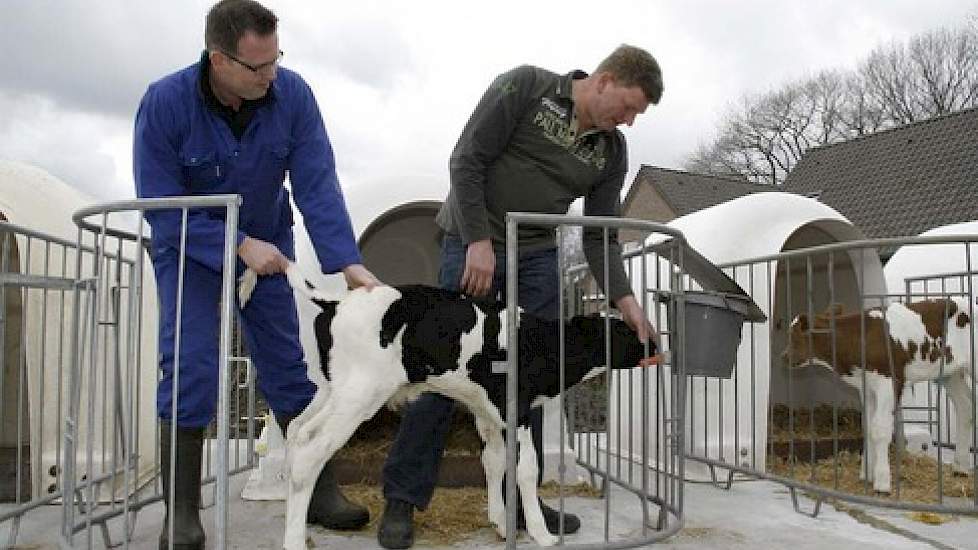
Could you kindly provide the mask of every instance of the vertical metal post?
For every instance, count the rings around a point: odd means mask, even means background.
[[[72,328],[70,338],[70,360],[69,387],[70,391],[67,417],[64,424],[64,456],[62,461],[64,466],[63,485],[63,493],[61,545],[69,548],[73,547],[74,509],[73,502],[75,497],[76,473],[76,459],[78,439],[78,417],[80,405],[82,357],[80,344],[83,337],[81,330],[81,309],[82,289],[87,287],[86,283],[81,279],[84,231],[79,228],[77,238],[78,247],[76,251],[75,274],[76,282],[73,294],[72,315]]]
[[[976,356],[976,351],[978,332],[975,328],[976,324],[976,300],[973,281],[976,275],[973,269],[971,252],[972,248],[972,243],[968,241],[965,245],[965,258],[967,277],[967,298],[969,306],[968,314],[972,324],[972,337],[970,341],[970,372],[972,383],[971,393],[972,401],[972,406],[970,411],[972,423],[972,432],[968,438],[958,434],[958,444],[968,444],[969,438],[972,452],[972,471],[978,463],[978,421],[978,396],[975,391],[976,383],[976,364],[978,360]],[[974,494],[972,502],[978,506],[978,475],[975,475],[973,484]]]
[[[610,410],[605,422],[606,433],[605,441],[604,502],[605,513],[604,518],[604,541],[609,540],[610,534],[611,486],[611,462],[612,456],[611,451],[612,431]],[[602,267],[604,285],[603,294],[603,308],[604,312],[610,312],[609,281],[609,269],[608,256],[609,252],[608,241],[609,235],[607,227],[602,227],[603,262]],[[617,384],[612,384],[612,375],[610,366],[610,320],[606,314],[604,321],[605,356],[604,358],[606,382],[606,403],[611,404],[612,386]],[[617,444],[621,446],[620,414],[618,414],[618,428],[616,432]],[[618,399],[616,404],[620,411],[620,401],[621,393],[619,384]],[[620,460],[618,466],[618,477],[620,477]],[[617,377],[620,385],[620,377]]]
[[[188,215],[188,208],[184,207],[181,211],[181,226],[177,277],[176,307],[174,325],[173,374],[171,396],[169,478],[172,484],[176,477],[176,467],[177,437],[179,429],[178,417],[179,385],[181,364],[182,332],[182,312],[186,263],[186,250]],[[175,515],[169,514],[169,520],[164,527],[168,532],[169,547],[172,548],[175,537],[174,527]],[[175,499],[176,491],[170,489],[167,505],[169,510],[175,510]]]
[[[507,382],[506,439],[507,461],[506,488],[506,547],[511,550],[516,547],[517,496],[516,470],[517,436],[519,347],[517,326],[518,318],[518,223],[507,215],[506,228],[506,310],[507,334]]]
[[[641,417],[642,437],[640,442],[641,448],[641,477],[642,535],[647,537],[649,521],[650,480],[650,471],[652,467],[650,463],[650,446],[652,431],[650,425],[650,386],[651,382],[647,368],[643,368],[640,373],[641,393]],[[641,291],[640,304],[648,319],[650,313],[648,299],[648,274],[647,253],[643,251],[640,258],[640,282],[639,287]],[[659,340],[655,331],[660,330],[661,326],[656,320],[653,333],[649,334],[649,340],[645,343],[644,356],[649,357],[653,355],[650,351],[651,344]],[[648,241],[649,234],[644,233],[640,243]],[[630,278],[631,284],[634,289],[634,281]],[[655,468],[662,468],[657,462]],[[661,365],[657,368],[660,370],[665,366]]]
[[[559,448],[558,481],[559,485],[558,494],[559,501],[558,506],[559,517],[558,534],[559,539],[558,543],[562,543],[564,539],[564,492],[566,468],[564,449],[566,445],[565,438],[566,429],[565,418],[565,398],[566,384],[565,361],[565,306],[564,302],[565,280],[565,258],[563,252],[563,240],[566,236],[565,226],[561,225],[556,228],[557,242],[557,262],[558,268],[557,279],[558,313],[559,363],[558,382],[560,390],[556,400],[560,412],[559,417],[559,434],[558,438]],[[545,449],[538,449],[537,453],[543,453]]]
[[[229,420],[229,360],[231,340],[232,307],[234,303],[234,290],[236,259],[236,244],[239,200],[228,202],[225,229],[225,250],[224,248],[219,356],[219,382],[217,436],[216,504],[215,525],[217,537],[216,547],[222,549],[227,547],[227,539],[229,468],[228,456]]]
[[[684,510],[684,492],[682,488],[685,478],[685,462],[684,458],[685,434],[682,411],[686,408],[687,387],[685,383],[686,375],[686,347],[687,343],[685,325],[685,284],[681,279],[678,286],[677,319],[677,326],[673,328],[678,336],[678,348],[681,352],[678,364],[678,378],[680,383],[672,385],[677,388],[672,415],[675,428],[676,446],[673,452],[673,459],[678,465],[678,475],[673,477],[671,485],[673,498],[677,498],[678,502],[677,510]],[[681,271],[685,268],[684,257],[684,249],[676,243],[679,248],[678,255],[678,265]]]

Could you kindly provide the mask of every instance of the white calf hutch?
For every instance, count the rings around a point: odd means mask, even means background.
[[[39,168],[13,162],[0,162],[0,213],[5,223],[0,238],[4,258],[0,278],[4,340],[0,368],[0,445],[5,473],[0,491],[4,501],[20,503],[19,514],[36,504],[61,499],[66,473],[74,470],[74,480],[93,479],[91,494],[78,494],[78,498],[111,501],[155,478],[155,415],[136,414],[135,408],[155,402],[156,313],[149,305],[156,300],[152,278],[137,280],[148,265],[104,252],[97,242],[78,248],[78,229],[70,220],[74,210],[92,200]],[[64,427],[73,403],[76,409],[72,424],[74,455],[65,457]],[[93,324],[85,315],[97,310],[101,314]],[[130,362],[146,365],[142,370],[126,370]],[[74,360],[84,356],[84,364],[79,371]],[[76,381],[74,394],[68,391],[72,379]],[[103,289],[96,301],[95,287]],[[100,341],[96,349],[90,343]]]
[[[974,299],[978,290],[978,242],[952,242],[903,246],[894,253],[884,269],[888,290],[894,300],[911,301],[954,295],[971,298],[972,309],[969,313],[973,318],[978,305]],[[912,453],[925,454],[943,463],[951,463],[954,458],[954,449],[960,441],[971,439],[970,446],[974,455],[974,434],[965,434],[963,438],[957,434],[957,413],[948,401],[945,383],[921,382],[908,387],[903,393],[901,406],[903,434],[907,441],[907,450]],[[952,239],[956,237],[978,238],[978,221],[943,226],[921,233],[920,238]],[[969,413],[974,418],[974,410]]]
[[[862,234],[837,212],[813,199],[782,193],[760,193],[740,198],[675,220],[667,225],[680,229],[692,247],[719,267],[747,293],[767,317],[766,322],[744,323],[737,354],[727,363],[688,371],[714,372],[713,376],[687,375],[688,398],[685,419],[686,478],[695,480],[727,478],[720,485],[728,489],[735,473],[776,480],[789,486],[798,511],[797,488],[816,494],[816,514],[822,499],[829,496],[855,501],[916,510],[975,513],[978,508],[971,486],[975,477],[954,477],[931,464],[928,480],[901,482],[904,476],[916,477],[927,464],[912,464],[901,474],[906,455],[904,445],[892,445],[893,490],[878,495],[860,460],[869,419],[860,393],[829,368],[810,366],[787,367],[790,355],[785,355],[792,323],[800,315],[825,315],[831,304],[853,313],[878,308],[907,293],[907,287],[889,288],[877,250],[913,240],[893,239],[879,242],[862,240]],[[638,397],[669,389],[625,383],[626,373],[613,383],[622,390],[612,392],[611,422],[620,428],[609,435],[609,447],[625,460],[635,457],[623,444],[643,431]],[[954,245],[958,260],[951,266],[913,260],[907,263],[944,273],[964,271],[965,247],[975,248],[966,235]],[[645,271],[646,280],[669,280],[665,260],[645,266],[638,259],[632,260],[633,286],[642,289],[636,275]],[[943,289],[935,290],[932,281],[930,298],[958,293],[974,302],[974,290],[960,290],[969,279],[958,275],[956,291],[944,277]],[[686,330],[687,346],[714,346],[711,341],[698,340],[694,330]],[[932,251],[935,256],[948,256],[933,240],[911,248]],[[896,416],[896,431],[913,424],[901,422],[902,408],[886,412]],[[936,447],[945,449],[944,462],[949,461],[951,443],[946,435]],[[934,389],[929,407],[933,425],[939,407]],[[945,432],[949,423],[945,410],[939,423]],[[963,501],[944,498],[953,494],[967,495]],[[692,288],[711,285],[693,280]],[[914,300],[926,297],[919,289]],[[899,251],[892,261],[901,264]],[[661,323],[669,319],[660,311]],[[843,335],[832,332],[833,341]]]
[[[789,391],[796,404],[831,401],[837,389],[830,375],[816,371],[795,375],[789,382],[787,370],[772,368],[785,343],[790,313],[808,310],[808,297],[812,296],[814,310],[819,311],[833,301],[858,305],[861,294],[879,294],[884,288],[881,265],[875,254],[861,254],[858,250],[833,255],[832,285],[825,278],[812,279],[812,289],[807,288],[806,272],[827,273],[827,259],[774,259],[775,255],[792,250],[859,239],[862,235],[838,213],[817,201],[784,193],[764,193],[747,196],[673,220],[668,225],[681,230],[692,247],[716,265],[727,266],[724,270],[757,304],[768,320],[762,323],[744,323],[732,378],[690,377],[686,423],[688,452],[707,461],[687,463],[687,476],[698,479],[708,475],[710,461],[765,470],[768,410],[772,403],[787,403]],[[625,408],[621,420],[626,426],[631,415]],[[660,276],[652,265],[648,277]],[[745,262],[749,257],[763,260]]]

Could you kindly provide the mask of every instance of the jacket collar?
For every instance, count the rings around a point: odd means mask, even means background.
[[[574,70],[567,74],[562,76],[558,81],[555,92],[558,98],[563,99],[572,100],[572,84],[574,80],[582,79],[588,76],[586,72],[579,70]]]

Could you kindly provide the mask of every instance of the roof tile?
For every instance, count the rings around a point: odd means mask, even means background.
[[[810,149],[787,177],[783,190],[806,195],[819,192],[819,200],[841,212],[870,238],[915,235],[934,227],[958,222],[978,220],[978,108],[973,108],[861,137],[849,141]]]

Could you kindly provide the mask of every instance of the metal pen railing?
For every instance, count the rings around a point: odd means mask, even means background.
[[[594,476],[600,476],[605,501],[603,543],[571,545],[575,548],[626,548],[642,546],[671,537],[683,527],[683,436],[684,384],[673,382],[683,377],[683,352],[673,355],[680,362],[642,370],[637,376],[631,369],[625,375],[608,374],[608,378],[641,389],[643,436],[637,441],[630,438],[627,447],[612,448],[613,433],[611,422],[606,422],[603,437],[594,437],[574,430],[575,462]],[[527,226],[559,229],[573,226],[601,230],[603,265],[591,268],[602,269],[603,281],[610,281],[612,231],[624,228],[659,234],[672,239],[674,244],[665,255],[673,265],[682,266],[683,237],[679,231],[652,222],[608,217],[510,213],[507,217],[506,268],[506,318],[509,353],[507,364],[507,503],[516,503],[516,437],[518,422],[518,340],[517,321],[519,300],[519,227]],[[646,312],[654,311],[660,345],[683,347],[682,320],[683,310],[682,287],[674,280],[653,292],[647,292],[646,260],[643,256],[639,290],[634,293]],[[616,503],[617,493],[611,491],[612,485],[639,498],[641,515],[633,521],[641,527],[633,538],[614,539],[611,534],[610,518],[625,508]],[[574,279],[575,269],[568,267],[558,246],[558,265],[562,273],[556,275],[557,294],[560,298],[559,317],[563,320],[571,315],[584,313],[585,303],[579,296],[566,299],[568,282]],[[659,295],[673,296],[674,324],[662,331]],[[507,505],[507,548],[515,547],[516,505]],[[565,420],[561,415],[559,483],[565,487]],[[559,387],[565,387],[565,357],[563,323],[560,332]],[[608,382],[603,397],[606,405],[613,400],[613,383]],[[611,361],[610,338],[606,329],[605,365]],[[565,410],[564,392],[557,399],[561,411]],[[601,305],[607,313],[612,307],[606,297]],[[561,490],[559,509],[564,510],[564,494]],[[654,514],[649,505],[658,507]],[[658,275],[655,281],[665,283]],[[656,390],[653,398],[649,387]]]

